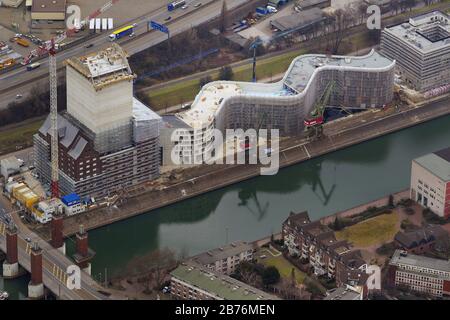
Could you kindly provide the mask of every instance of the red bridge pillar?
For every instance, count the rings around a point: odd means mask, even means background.
[[[84,229],[83,225],[80,225],[80,229],[76,236],[76,252],[73,257],[77,265],[82,269],[89,274],[91,274],[91,264],[90,262],[95,255],[95,252],[88,247],[88,234]]]
[[[32,248],[30,254],[31,276],[31,280],[28,286],[28,295],[30,299],[39,299],[43,298],[44,294],[43,275],[42,254],[42,250],[35,242]]]
[[[18,250],[18,244],[17,246],[18,237],[17,228],[12,225],[6,227],[6,259],[3,264],[3,277],[10,279],[15,278],[19,276]]]
[[[55,214],[52,219],[51,224],[51,239],[50,243],[55,249],[59,249],[61,252],[65,254],[65,244],[63,234],[63,215],[61,214]]]

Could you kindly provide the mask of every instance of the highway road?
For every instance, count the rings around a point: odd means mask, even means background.
[[[193,0],[187,2],[189,6],[184,10],[180,8],[170,12],[164,7],[130,22],[137,24],[134,38],[124,38],[116,41],[121,45],[132,55],[167,40],[167,35],[158,31],[151,30],[147,31],[147,21],[152,20],[168,25],[172,37],[176,35],[213,19],[219,15],[222,7],[222,2],[218,0]],[[48,86],[48,63],[45,58],[41,61],[41,67],[32,71],[26,71],[25,66],[1,75],[0,76],[0,109],[4,108],[11,102],[20,100],[16,99],[16,94],[22,94],[24,99],[28,96],[31,90],[35,86]],[[97,51],[108,46],[109,42],[108,34],[101,34],[76,46],[59,52],[57,56],[58,62],[58,69],[63,72],[63,61],[73,56],[80,56]],[[245,0],[229,0],[227,3],[229,10],[238,7],[247,1]],[[88,49],[85,47],[92,43],[94,46]],[[164,21],[170,16],[171,21]],[[196,7],[199,2],[200,6]]]

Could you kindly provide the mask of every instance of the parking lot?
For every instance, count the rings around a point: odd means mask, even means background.
[[[285,16],[292,14],[294,11],[295,2],[292,2],[278,9],[278,13],[273,13],[260,17],[258,21],[254,24],[248,28],[242,31],[238,32],[238,34],[247,39],[259,37],[263,41],[267,41],[273,36],[273,32],[270,24],[272,20]]]
[[[134,0],[132,1],[120,0],[104,14],[99,16],[102,18],[114,18],[114,26],[119,26],[145,14],[166,6],[169,1],[163,0]],[[25,8],[25,2],[18,8],[12,8],[0,7],[0,24],[15,33],[21,33],[25,34],[30,33],[34,34],[44,40],[48,39],[56,34],[57,28],[47,29],[30,29],[31,21],[31,12]],[[108,2],[108,0],[73,0],[68,2],[68,6],[72,5],[78,5],[81,10],[81,16],[84,18],[96,11]],[[9,40],[0,33],[0,41]]]
[[[0,26],[0,41],[4,42],[6,44],[13,50],[18,53],[22,55],[26,55],[32,50],[38,46],[27,39],[27,43],[28,41],[30,46],[28,47],[24,47],[14,42],[10,42],[10,39],[16,35],[17,34],[13,31],[2,26]]]

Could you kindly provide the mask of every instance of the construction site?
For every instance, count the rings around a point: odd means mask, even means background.
[[[448,80],[445,71],[426,83],[433,83],[422,88],[408,79],[409,66],[398,56],[372,50],[367,54],[358,56],[348,55],[313,54],[301,55],[293,59],[281,80],[268,83],[257,83],[255,70],[257,61],[254,53],[252,81],[213,81],[201,86],[194,101],[180,111],[160,115],[134,96],[136,73],[130,66],[128,52],[115,41],[93,52],[64,59],[67,109],[58,112],[58,91],[57,60],[59,47],[74,30],[69,30],[44,43],[30,53],[26,59],[47,56],[50,84],[50,113],[34,135],[31,163],[12,155],[0,160],[0,172],[4,179],[0,201],[0,234],[5,236],[7,258],[3,268],[3,276],[12,278],[19,275],[19,265],[31,273],[28,297],[42,299],[45,284],[59,299],[106,299],[111,295],[97,284],[91,276],[91,262],[96,253],[88,247],[87,231],[101,227],[261,175],[267,163],[222,164],[222,162],[208,163],[206,159],[222,160],[242,156],[248,161],[250,153],[264,151],[269,157],[278,159],[276,170],[302,162],[449,114]],[[76,235],[74,261],[83,270],[85,279],[79,292],[57,287],[66,282],[69,274],[64,268],[71,262],[66,256],[65,237]],[[252,141],[246,133],[225,141],[217,139],[218,132],[223,134],[228,130],[270,129],[281,132],[276,142],[261,138]],[[410,22],[448,27],[447,15],[435,11],[420,18],[412,18]],[[337,185],[327,188],[318,177],[311,188],[326,207]],[[254,194],[246,193],[241,200],[243,206],[253,196],[260,219],[268,206],[263,207]],[[448,50],[447,41],[433,45]],[[262,44],[257,41],[249,48],[254,51]],[[20,43],[23,37],[16,35],[12,41]],[[174,162],[174,155],[179,157],[180,163]],[[440,34],[435,42],[442,41]],[[217,149],[225,152],[216,154]]]
[[[65,235],[76,233],[81,218],[87,229],[91,229],[259,175],[260,166],[238,165],[203,165],[204,154],[216,147],[211,130],[242,129],[278,129],[281,133],[279,149],[271,149],[271,155],[280,157],[280,167],[287,166],[448,113],[446,109],[436,108],[429,114],[432,96],[414,91],[401,84],[394,72],[396,62],[374,51],[364,56],[303,55],[293,60],[282,80],[268,84],[235,81],[213,82],[204,86],[188,110],[161,117],[133,96],[133,82],[136,77],[128,63],[128,54],[116,43],[92,54],[66,59],[67,111],[57,114],[56,45],[64,40],[67,34],[63,34],[41,47],[49,55],[50,83],[50,114],[34,137],[34,162],[30,173],[20,170],[18,175],[5,178],[4,193],[31,221],[45,226],[39,228],[45,237],[49,231],[46,225],[55,216],[64,214],[67,220]],[[250,149],[269,148],[266,140],[250,145],[245,137],[241,137],[241,148],[230,149],[224,153],[248,153]],[[328,122],[326,114],[328,109],[339,109],[348,117]],[[185,160],[184,166],[176,166],[167,159],[173,150]],[[107,219],[98,212],[119,208]],[[170,138],[174,133],[185,140],[179,144]],[[411,114],[418,119],[413,122],[403,114]],[[191,159],[199,165],[192,167]],[[356,121],[360,126],[351,127]]]

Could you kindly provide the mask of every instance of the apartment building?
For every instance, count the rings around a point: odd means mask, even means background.
[[[425,207],[430,209],[439,216],[446,218],[450,216],[450,147],[445,149],[422,156],[413,160],[411,168],[410,198]]]
[[[205,252],[191,258],[191,260],[204,267],[209,270],[223,274],[232,274],[240,263],[244,261],[249,261],[253,260],[254,249],[252,244],[242,241],[235,241],[228,245]]]
[[[333,231],[328,227],[322,224],[318,221],[311,222],[307,212],[295,213],[291,213],[288,218],[283,222],[282,233],[284,243],[291,255],[296,257],[304,262],[308,262],[313,269],[315,276],[325,276],[331,279],[335,279],[338,286],[346,284],[364,289],[368,278],[366,272],[367,264],[362,258],[359,250],[352,250],[350,244],[344,240],[337,240]]]
[[[195,263],[191,262],[180,264],[171,274],[171,283],[170,287],[172,296],[177,299],[190,300],[279,300],[279,298],[241,282],[228,276],[214,272]]]
[[[406,84],[410,87],[418,91],[425,91],[450,84],[450,18],[446,13],[437,11],[410,18],[409,21],[394,25],[388,26],[382,30],[381,43],[381,52],[388,57],[396,60],[399,73]]]
[[[438,297],[450,294],[450,261],[437,259],[408,253],[402,250],[396,250],[389,263],[388,276],[388,281],[391,286],[399,287],[400,286],[406,287],[414,291],[429,294]]]

